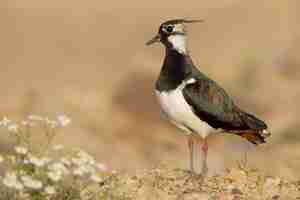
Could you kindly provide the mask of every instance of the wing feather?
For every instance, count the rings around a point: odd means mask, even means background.
[[[243,111],[236,106],[224,90],[213,81],[209,79],[196,79],[196,81],[191,84],[187,84],[183,90],[183,95],[188,104],[191,106],[195,114],[202,120],[207,122],[211,126],[215,128],[220,128],[227,131],[231,131],[235,132],[249,130],[253,130],[255,134],[260,134],[263,130],[267,129],[267,125],[265,123],[254,116]]]

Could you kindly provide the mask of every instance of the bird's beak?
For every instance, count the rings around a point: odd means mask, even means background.
[[[146,45],[150,45],[156,43],[156,42],[160,42],[160,38],[161,39],[159,34],[157,34],[157,35],[147,42]]]

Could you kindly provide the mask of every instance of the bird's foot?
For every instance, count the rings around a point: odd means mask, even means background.
[[[198,179],[204,177],[202,176],[206,176],[202,173],[196,173],[195,171],[189,170],[184,170],[185,176],[190,179]]]

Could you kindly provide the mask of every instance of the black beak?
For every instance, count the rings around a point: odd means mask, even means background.
[[[157,35],[147,42],[146,45],[150,45],[156,43],[156,42],[160,42],[160,38],[161,39],[159,34],[157,34]]]

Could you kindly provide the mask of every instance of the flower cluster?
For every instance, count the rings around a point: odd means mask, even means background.
[[[22,190],[24,188],[23,184],[19,181],[15,172],[9,172],[7,173],[6,173],[4,178],[3,179],[3,184],[10,188],[12,188],[18,190]]]
[[[49,127],[55,128],[60,127],[64,127],[68,126],[71,122],[71,120],[67,115],[61,114],[62,115],[58,115],[55,119],[51,119],[47,117],[43,117],[36,115],[29,115],[26,119],[22,120],[20,124],[23,126],[27,126],[32,127],[38,125],[36,124],[41,124],[43,123],[49,125]],[[0,122],[0,126],[5,127],[7,127],[8,130],[13,132],[17,132],[20,126],[15,122],[11,120],[4,116]]]
[[[16,140],[16,146],[15,144],[11,155],[0,155],[0,166],[5,169],[2,178],[0,175],[0,187],[8,188],[4,191],[9,191],[21,195],[25,194],[31,198],[42,199],[57,195],[59,192],[63,193],[62,187],[67,181],[72,185],[78,184],[78,189],[83,185],[95,184],[103,181],[105,172],[107,169],[106,165],[97,162],[91,155],[84,151],[79,149],[68,151],[63,145],[51,144],[52,140],[55,135],[54,129],[61,127],[65,127],[71,123],[71,119],[65,115],[59,115],[53,120],[35,115],[31,115],[19,123],[17,123],[5,117],[0,121],[0,127],[6,128],[10,136],[15,136]],[[42,127],[45,129],[45,133],[47,144],[45,144],[48,150],[38,151],[34,148],[29,140],[29,135],[33,130],[34,127]]]

